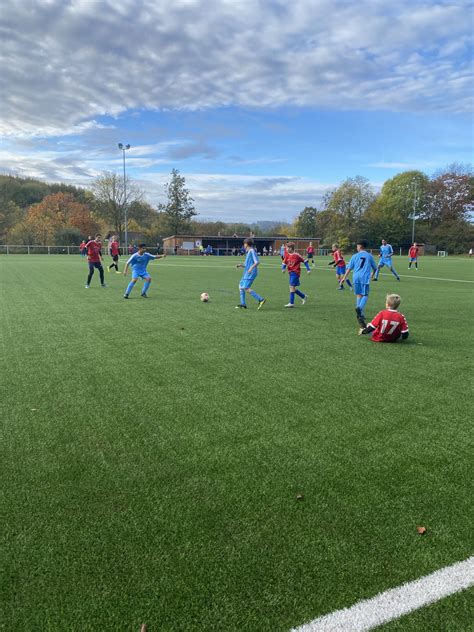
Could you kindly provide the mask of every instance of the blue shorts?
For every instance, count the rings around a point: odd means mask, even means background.
[[[140,278],[145,279],[151,279],[150,275],[149,274],[146,270],[132,270],[132,280]]]
[[[392,262],[391,258],[382,258],[379,262],[379,267],[385,267],[383,266],[392,267]]]
[[[346,266],[337,266],[336,269],[336,274],[340,276],[344,275],[346,271]]]
[[[410,262],[417,262],[417,258],[416,257],[414,258],[410,258]]]
[[[295,272],[289,272],[289,282],[290,286],[294,286],[295,287],[300,285],[300,279],[299,275]]]
[[[252,285],[256,277],[254,277],[249,279],[243,278],[241,279],[239,283],[239,289],[249,289]]]
[[[369,284],[363,283],[359,281],[353,281],[353,288],[354,292],[356,295],[367,296],[369,295]]]

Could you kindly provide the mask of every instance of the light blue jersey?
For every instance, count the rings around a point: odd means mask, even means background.
[[[365,250],[363,250],[351,256],[348,266],[348,270],[353,270],[353,281],[361,283],[365,285],[370,283],[371,270],[376,271],[377,266],[373,257],[372,254]]]
[[[381,245],[380,248],[380,254],[382,259],[387,259],[387,260],[391,258],[393,254],[393,249],[391,245],[389,244],[385,244],[387,245]]]
[[[249,272],[250,268],[255,264],[259,262],[258,256],[253,248],[252,248],[247,251],[244,266],[244,271],[242,277],[242,281],[254,280],[258,273],[258,267],[256,267],[251,271]]]
[[[148,274],[146,269],[149,262],[150,261],[157,258],[157,257],[147,252],[140,255],[138,252],[132,255],[129,259],[127,263],[132,269],[132,277],[144,276]]]

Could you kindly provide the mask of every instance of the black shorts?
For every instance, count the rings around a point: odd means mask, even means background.
[[[113,261],[116,262],[119,260],[119,255],[111,255]]]
[[[307,256],[308,259],[313,259],[314,257],[314,253],[308,253]]]
[[[90,262],[89,260],[89,271],[91,272],[96,268],[99,270],[103,269],[102,264],[101,262]]]

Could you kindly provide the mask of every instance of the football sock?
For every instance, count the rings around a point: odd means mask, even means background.
[[[391,271],[393,275],[397,278],[398,278],[398,275],[396,271],[392,268]]]
[[[368,298],[367,296],[363,296],[359,299],[359,303],[358,307],[359,307],[363,316],[364,313],[365,303],[366,305]]]
[[[94,273],[93,269],[89,274],[87,278],[87,285],[90,285],[92,277]]]
[[[346,282],[349,287],[352,288],[352,285],[350,280],[348,279],[346,279]]]
[[[142,292],[142,294],[146,294],[146,293],[149,288],[151,284],[151,280],[147,281],[145,281]]]
[[[241,289],[240,290],[240,304],[245,305],[246,303],[245,290]]]
[[[295,301],[295,292],[290,292],[290,298],[289,303],[293,305]]]
[[[262,297],[255,292],[256,291],[251,290],[249,294],[259,302],[263,300],[263,297]]]
[[[100,280],[101,284],[103,285],[105,281],[104,278],[104,270],[102,266],[99,268]]]
[[[295,291],[295,292],[299,297],[304,298],[305,298],[305,294],[298,290]]]
[[[418,269],[417,263],[415,263],[415,268]]]
[[[379,269],[377,269],[374,275],[374,279],[378,280],[379,273]]]
[[[125,294],[128,295],[129,295],[133,288],[135,284],[132,280],[128,285]]]

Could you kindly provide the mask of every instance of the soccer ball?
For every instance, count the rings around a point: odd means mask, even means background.
[[[203,292],[200,297],[200,300],[203,302],[208,302],[210,297],[209,298],[209,294],[207,292]]]

